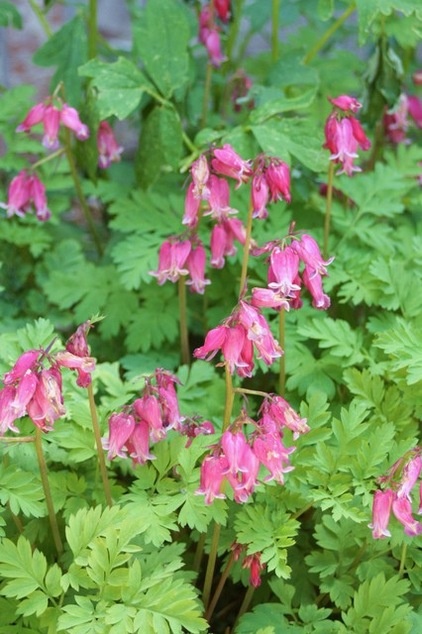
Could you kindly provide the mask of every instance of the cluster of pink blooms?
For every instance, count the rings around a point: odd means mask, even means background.
[[[210,361],[220,350],[230,372],[242,377],[251,377],[254,369],[254,348],[259,359],[263,360],[267,365],[271,365],[276,359],[282,356],[283,352],[280,346],[273,336],[267,322],[259,309],[242,299],[232,313],[222,324],[210,330],[205,337],[204,345],[194,350],[194,357]]]
[[[17,132],[30,132],[35,125],[42,124],[44,134],[42,143],[47,149],[54,150],[59,147],[59,131],[61,125],[71,130],[79,141],[86,141],[90,135],[89,128],[80,119],[78,111],[55,97],[56,106],[53,102],[53,98],[49,97],[46,101],[37,104],[30,109],[23,122],[16,127]],[[51,213],[47,206],[45,187],[36,174],[23,170],[17,176],[13,178],[9,186],[7,204],[0,202],[0,207],[6,208],[8,218],[14,215],[23,216],[33,208],[39,221],[49,220]],[[106,168],[113,162],[120,160],[120,154],[124,149],[117,144],[111,125],[106,121],[102,121],[99,125],[97,137],[98,159],[99,168]]]
[[[261,561],[261,552],[257,552],[250,555],[246,555],[242,563],[242,568],[250,570],[249,584],[255,588],[261,586],[261,572],[265,569],[265,565]],[[234,542],[231,547],[234,561],[238,561],[247,546]]]
[[[388,139],[392,144],[407,143],[411,143],[407,136],[407,131],[412,121],[418,128],[422,128],[422,101],[416,96],[412,95],[402,94],[399,99],[397,105],[392,110],[388,110],[384,115],[383,120],[384,129]]]
[[[369,526],[372,530],[373,538],[377,539],[392,536],[388,528],[391,511],[404,528],[404,532],[410,536],[416,536],[422,534],[422,523],[413,518],[411,492],[417,484],[422,472],[422,448],[417,447],[395,463],[387,475],[380,478],[379,483],[388,484],[387,488],[377,490],[374,495],[372,514],[372,522]],[[422,515],[422,479],[419,483],[419,506],[418,513]]]
[[[75,334],[68,340],[65,350],[52,354],[42,349],[32,349],[23,353],[16,362],[11,370],[4,375],[3,380],[4,387],[0,391],[0,435],[4,435],[7,431],[20,432],[15,425],[15,421],[25,416],[29,417],[37,427],[44,431],[50,431],[53,427],[55,421],[66,413],[63,401],[61,368],[66,367],[76,370],[78,374],[77,384],[85,387],[91,382],[91,374],[95,367],[95,359],[89,356],[89,350],[86,340],[86,334],[90,326],[88,322],[78,328]]]
[[[359,147],[363,150],[368,150],[371,146],[371,142],[367,137],[359,121],[353,115],[361,108],[361,104],[354,98],[346,95],[342,95],[336,98],[330,98],[329,100],[335,108],[329,116],[325,125],[325,142],[323,146],[331,152],[330,159],[341,166],[338,174],[346,173],[347,175],[351,176],[353,172],[362,171],[359,167],[354,165],[354,161],[358,156],[357,151]]]
[[[227,59],[223,54],[221,49],[220,28],[217,23],[217,19],[226,24],[230,17],[230,0],[214,0],[202,7],[199,17],[199,40],[206,48],[210,61],[213,66],[218,67]]]
[[[289,457],[296,447],[286,447],[283,443],[283,431],[287,428],[293,431],[293,438],[297,438],[300,434],[309,431],[306,419],[300,418],[287,401],[280,396],[269,394],[264,400],[259,412],[260,419],[255,422],[244,413],[223,433],[219,442],[211,447],[211,451],[201,464],[200,488],[195,493],[205,495],[205,504],[211,504],[215,498],[224,499],[226,486],[230,485],[233,491],[234,500],[240,504],[247,501],[259,483],[259,472],[261,465],[270,473],[263,478],[265,482],[273,480],[284,484],[284,473],[293,470]],[[255,430],[247,437],[243,430],[246,424],[252,425]]]
[[[132,460],[134,465],[144,464],[149,460],[154,460],[155,456],[150,452],[150,445],[164,439],[170,430],[175,430],[188,437],[187,446],[191,444],[193,438],[202,434],[208,435],[214,433],[214,426],[208,421],[201,422],[181,416],[179,409],[176,387],[180,382],[172,373],[162,369],[156,369],[155,373],[146,379],[145,387],[141,396],[128,405],[124,407],[122,411],[112,413],[108,420],[109,430],[108,437],[103,439],[103,447],[108,450],[108,459],[111,460],[117,456],[124,458],[129,456]]]
[[[209,158],[203,154],[191,166],[191,181],[187,189],[184,214],[182,222],[188,229],[190,235],[173,236],[160,247],[158,270],[150,273],[157,278],[159,284],[163,284],[168,280],[175,283],[181,276],[190,276],[187,282],[193,292],[202,293],[209,282],[205,277],[206,257],[205,249],[197,234],[200,218],[208,216],[214,223],[210,236],[211,266],[215,268],[224,268],[225,258],[236,253],[235,241],[244,245],[246,238],[246,228],[240,219],[233,217],[239,212],[230,206],[230,189],[226,177],[236,180],[238,186],[251,180],[251,202],[254,218],[265,218],[268,214],[266,204],[282,199],[290,202],[290,172],[288,166],[278,158],[259,155],[254,162],[242,159],[229,144],[213,149]]]
[[[45,221],[51,217],[51,213],[47,206],[47,201],[45,187],[35,173],[30,174],[26,170],[22,170],[18,175],[13,178],[9,186],[7,205],[6,203],[0,203],[0,207],[5,208],[9,217],[16,215],[21,217],[33,209],[38,220]]]
[[[44,134],[42,143],[47,149],[56,150],[59,146],[58,136],[61,124],[71,130],[75,135],[77,139],[83,141],[89,138],[89,130],[87,126],[81,122],[78,111],[74,108],[69,106],[65,103],[60,103],[58,107],[52,103],[51,99],[37,104],[31,108],[24,120],[16,129],[17,132],[30,132],[33,127],[42,123]]]
[[[330,298],[323,292],[322,277],[327,275],[327,266],[332,262],[334,257],[324,261],[317,243],[309,234],[303,234],[299,239],[295,239],[288,245],[271,242],[262,248],[255,250],[259,253],[270,251],[268,273],[267,272],[268,288],[252,288],[252,304],[257,307],[264,307],[289,310],[291,306],[296,309],[302,306],[301,294],[302,284],[307,288],[312,297],[312,305],[318,309],[327,309],[330,305]],[[300,275],[299,268],[301,263],[305,264],[303,271]]]

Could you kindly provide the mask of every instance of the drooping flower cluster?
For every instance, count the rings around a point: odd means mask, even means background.
[[[263,360],[267,365],[271,365],[274,360],[282,356],[283,352],[280,346],[273,336],[267,322],[259,309],[245,301],[241,300],[230,316],[219,326],[210,330],[205,337],[204,345],[194,350],[194,357],[202,359],[210,360],[220,351],[231,374],[235,373],[242,377],[251,377],[255,366],[254,361],[254,349],[258,358]]]
[[[317,242],[309,234],[304,234],[298,239],[292,240],[291,245],[271,243],[259,251],[270,249],[269,266],[267,275],[268,283],[268,288],[252,288],[252,302],[254,306],[289,310],[291,306],[296,309],[302,307],[301,292],[303,284],[312,295],[312,305],[318,309],[327,309],[330,305],[330,298],[323,292],[322,283],[322,277],[327,275],[327,267],[334,259],[323,260]],[[300,264],[305,265],[301,274],[300,270]]]
[[[208,155],[202,154],[191,166],[191,181],[187,188],[184,213],[182,222],[188,230],[180,236],[173,236],[164,242],[160,249],[158,269],[150,273],[162,284],[167,280],[175,282],[182,276],[189,276],[187,283],[193,292],[202,293],[209,282],[205,277],[206,259],[205,249],[197,234],[200,220],[204,217],[209,217],[213,223],[210,236],[210,266],[217,269],[225,267],[225,257],[235,255],[237,248],[235,242],[245,245],[246,229],[242,221],[235,216],[239,212],[230,205],[230,189],[226,177],[235,180],[238,187],[252,179],[251,200],[256,218],[265,218],[268,213],[265,207],[268,203],[282,199],[290,202],[290,174],[288,166],[278,158],[259,155],[253,162],[240,157],[230,145],[226,144],[221,148],[214,148]]]
[[[26,170],[22,170],[18,175],[13,178],[9,186],[7,203],[0,203],[0,207],[5,208],[8,217],[15,215],[22,217],[27,213],[34,210],[38,220],[45,221],[51,217],[51,213],[47,206],[47,201],[45,187],[38,177],[35,173],[30,174]]]
[[[123,151],[123,147],[119,146],[116,140],[113,129],[107,121],[101,121],[98,129],[97,136],[98,162],[98,166],[102,169],[108,168],[112,162],[116,162],[120,161],[120,156]]]
[[[162,369],[157,369],[152,377],[147,379],[142,395],[120,412],[113,412],[108,420],[109,430],[109,435],[103,442],[103,447],[108,450],[108,460],[117,457],[131,457],[134,464],[143,464],[148,460],[152,460],[156,457],[150,453],[150,442],[155,443],[163,439],[170,429],[182,430],[183,419],[180,414],[176,390],[177,377]]]
[[[232,488],[234,500],[239,503],[245,503],[252,494],[259,482],[260,466],[270,473],[263,478],[265,482],[273,480],[284,484],[284,474],[293,469],[289,457],[296,447],[286,447],[283,443],[284,428],[292,429],[294,439],[309,430],[306,419],[300,418],[287,401],[280,396],[269,394],[264,400],[259,412],[260,418],[256,423],[244,413],[223,433],[219,442],[211,448],[210,454],[206,456],[201,466],[200,486],[196,493],[205,495],[205,504],[211,504],[215,498],[224,499],[226,495],[225,490],[228,485]],[[252,432],[248,437],[244,431],[246,423],[253,426]]]
[[[265,564],[261,562],[261,552],[257,552],[245,556],[242,563],[242,568],[250,570],[249,584],[255,588],[261,586],[261,573],[265,568]],[[246,548],[246,545],[234,542],[231,547],[234,561],[238,561]]]
[[[89,128],[81,122],[78,111],[60,100],[56,97],[56,105],[50,98],[43,102],[39,103],[32,107],[21,124],[16,128],[16,132],[30,132],[35,125],[42,124],[44,133],[42,144],[48,149],[53,150],[59,148],[59,142],[58,135],[61,124],[71,130],[75,135],[77,139],[83,141],[89,138]]]
[[[52,96],[31,108],[22,123],[16,128],[17,132],[31,132],[33,127],[42,124],[44,135],[41,143],[49,150],[56,150],[59,146],[59,136],[60,126],[64,126],[73,132],[78,140],[85,141],[91,136],[88,126],[81,122],[78,111],[62,101],[58,96]],[[51,217],[51,213],[47,206],[47,201],[45,187],[36,174],[23,170],[13,178],[9,186],[7,203],[0,203],[0,207],[6,208],[8,217],[15,215],[22,217],[33,208],[38,220],[43,221],[47,220]],[[118,146],[112,129],[108,122],[101,121],[97,132],[98,165],[101,169],[109,166],[111,162],[119,161],[123,148]]]
[[[372,522],[369,526],[372,530],[372,535],[374,539],[391,536],[388,526],[390,521],[391,511],[404,528],[404,532],[410,536],[416,536],[422,534],[422,523],[413,518],[411,491],[416,487],[422,472],[422,449],[417,447],[401,458],[394,464],[386,476],[379,478],[379,482],[387,486],[386,488],[377,490],[374,495],[372,513]],[[419,499],[418,513],[422,515],[422,479],[418,485]]]
[[[351,176],[353,172],[362,171],[359,167],[354,164],[354,160],[358,157],[357,151],[359,147],[363,150],[368,150],[371,146],[371,142],[367,137],[359,121],[353,115],[361,108],[361,104],[354,98],[346,95],[342,95],[336,98],[330,98],[329,100],[335,108],[329,116],[325,125],[325,142],[323,146],[331,152],[330,159],[341,166],[338,174],[346,173],[347,175]]]
[[[44,431],[50,431],[53,427],[55,421],[66,413],[63,401],[61,368],[66,367],[77,370],[79,376],[89,377],[95,367],[95,359],[86,354],[72,353],[67,347],[66,351],[62,351],[52,354],[42,349],[32,349],[25,352],[20,356],[10,371],[4,375],[3,380],[4,387],[0,392],[0,435],[4,435],[7,430],[18,432],[15,421],[27,415],[37,427]],[[78,378],[78,385],[82,384]],[[84,384],[88,383],[85,377]]]
[[[174,236],[165,241],[160,247],[159,256],[158,270],[149,272],[152,276],[156,277],[159,285],[163,284],[167,281],[176,282],[183,276],[189,276],[186,283],[196,293],[203,294],[205,288],[210,282],[205,276],[206,254],[204,247],[201,241],[195,235],[190,239],[185,239]]]
[[[230,0],[212,0],[214,1],[202,7],[199,17],[199,33],[198,37],[200,42],[205,46],[208,54],[210,63],[215,67],[219,67],[227,58],[223,55],[221,47],[220,31],[220,27],[217,22],[217,18],[223,23],[229,22],[230,14]]]
[[[407,133],[408,129],[412,122],[419,128],[422,128],[422,101],[415,95],[401,94],[397,103],[392,109],[386,111],[383,118],[383,122],[385,133],[389,141],[394,144],[405,143],[410,143]]]

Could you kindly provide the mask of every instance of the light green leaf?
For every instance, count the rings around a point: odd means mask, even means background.
[[[105,63],[97,59],[91,60],[79,69],[79,75],[92,77],[92,84],[98,89],[98,106],[101,119],[114,115],[119,119],[124,119],[138,106],[144,92],[149,92],[153,87],[143,73],[128,59],[120,57],[113,63]]]
[[[78,105],[81,99],[81,81],[77,73],[78,67],[86,61],[87,55],[87,39],[85,25],[81,16],[77,16],[67,22],[55,33],[50,37],[42,47],[37,50],[33,57],[34,62],[41,66],[57,66],[57,69],[52,79],[52,92],[61,80],[64,84],[66,93],[66,99],[73,105]]]
[[[168,99],[176,89],[184,85],[188,78],[188,69],[189,59],[187,49],[190,37],[190,31],[185,12],[180,3],[173,0],[162,0],[158,2],[148,2],[142,17],[134,28],[134,36],[136,49],[144,65],[146,72],[164,96]]]

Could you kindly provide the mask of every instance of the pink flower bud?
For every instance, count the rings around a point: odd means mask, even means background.
[[[97,147],[99,155],[98,160],[98,166],[102,169],[108,168],[111,163],[120,161],[120,156],[123,151],[123,147],[119,146],[115,138],[113,130],[107,121],[101,121],[97,133]]]
[[[265,568],[265,564],[261,564],[261,553],[255,553],[252,555],[248,555],[244,560],[242,567],[250,570],[250,577],[249,581],[252,586],[256,588],[260,586],[261,582],[261,571]]]
[[[157,457],[150,453],[149,448],[149,440],[150,436],[149,429],[149,425],[143,420],[141,420],[136,422],[130,435],[125,444],[130,457],[131,457],[134,465],[139,464],[145,464],[149,460],[155,460]]]
[[[44,131],[43,144],[47,149],[51,149],[53,150],[59,148],[59,142],[58,137],[60,122],[61,113],[56,107],[51,104],[46,106],[43,119],[43,125]]]
[[[253,218],[265,219],[268,215],[268,210],[265,208],[269,200],[270,190],[266,178],[264,174],[255,174],[252,180],[251,195],[251,199],[253,210]]]
[[[422,524],[414,519],[412,515],[412,508],[410,500],[406,497],[396,497],[392,503],[392,509],[395,516],[404,527],[404,532],[410,536],[416,536],[422,533]]]
[[[221,175],[230,177],[238,181],[238,188],[243,183],[247,182],[252,174],[250,162],[242,159],[229,144],[225,144],[222,148],[218,148],[214,150],[213,155],[214,157],[211,162],[213,170],[217,173]]]
[[[395,498],[395,494],[390,488],[385,490],[378,490],[374,493],[372,512],[372,522],[369,526],[372,530],[372,535],[374,539],[377,539],[391,536],[388,526],[392,507],[393,499]]]
[[[44,185],[34,173],[30,178],[30,189],[31,197],[35,210],[37,219],[41,221],[47,221],[51,216],[51,212],[47,206],[47,199]]]
[[[46,107],[44,103],[39,103],[32,107],[26,116],[23,122],[16,127],[16,132],[22,132],[20,131],[29,132],[32,127],[42,122],[44,118]]]
[[[354,98],[347,95],[342,95],[336,98],[329,98],[329,100],[332,104],[338,108],[343,111],[349,111],[354,113],[358,111],[363,105]]]
[[[270,471],[270,475],[265,478],[265,481],[275,480],[281,484],[284,484],[284,473],[291,471],[293,468],[290,463],[289,455],[295,451],[295,447],[285,448],[278,433],[263,433],[255,438],[253,445],[253,451],[260,462]]]
[[[110,460],[117,456],[125,458],[127,456],[123,450],[135,427],[135,420],[132,415],[121,412],[122,413],[113,413],[110,417],[108,422],[109,428],[109,438],[103,442],[103,447],[108,450],[107,458]]]
[[[220,19],[224,22],[228,22],[228,21],[230,17],[230,4],[231,0],[214,0],[214,7],[217,14]]]
[[[227,326],[218,326],[207,333],[203,346],[195,349],[193,355],[197,358],[209,360],[213,358],[222,347],[225,341],[227,334],[228,330]]]
[[[0,207],[5,208],[7,212],[7,216],[10,217],[15,215],[23,217],[30,203],[31,197],[31,177],[23,170],[16,176],[12,180],[9,186],[7,204],[0,203]]]
[[[5,385],[11,385],[22,379],[25,374],[29,371],[33,371],[42,352],[43,351],[36,349],[25,351],[21,356],[20,356],[14,365],[11,370],[4,375],[3,381]]]
[[[200,294],[203,294],[206,285],[210,284],[210,280],[205,278],[206,253],[203,244],[199,243],[194,247],[193,247],[186,261],[186,266],[189,272],[190,278],[186,283],[191,289],[193,291]]]
[[[266,179],[270,190],[270,198],[271,202],[275,202],[278,200],[282,199],[287,202],[291,202],[290,185],[290,170],[287,164],[279,160],[272,160],[265,172]]]
[[[195,228],[198,223],[199,216],[198,216],[201,203],[200,198],[195,196],[194,192],[195,188],[194,183],[190,183],[187,189],[185,200],[185,208],[184,215],[182,220],[182,224],[186,225],[190,228]]]
[[[16,388],[10,385],[3,388],[0,392],[0,436],[2,436],[9,430],[18,433],[19,429],[13,424],[17,417],[18,410],[12,406],[16,398]]]
[[[37,427],[45,431],[52,431],[55,420],[64,415],[66,411],[63,404],[62,385],[61,373],[57,367],[52,367],[49,369],[44,369],[40,371],[36,389],[32,399],[28,404],[27,409],[27,413]]]
[[[228,468],[228,460],[223,456],[206,456],[201,466],[200,485],[195,494],[205,494],[205,504],[210,505],[215,498],[224,499],[225,495],[221,491],[223,482],[225,478],[225,473]]]
[[[188,275],[189,272],[185,265],[191,249],[191,244],[189,240],[178,240],[177,238],[165,241],[161,246],[159,253],[159,261],[158,270],[150,272],[150,275],[157,277],[157,281],[160,286],[168,280],[174,283],[183,275]]]
[[[67,105],[68,104],[64,104],[60,112],[60,122],[65,126],[74,132],[77,139],[82,141],[88,139],[90,134],[87,126],[80,121],[79,115],[78,111],[74,108]]]
[[[190,170],[191,172],[193,183],[193,193],[195,197],[206,200],[209,196],[209,189],[207,185],[210,174],[209,171],[208,162],[205,156],[201,155],[197,160],[193,162]]]

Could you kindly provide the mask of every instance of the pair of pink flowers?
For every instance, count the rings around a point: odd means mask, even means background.
[[[0,203],[0,207],[5,208],[8,217],[15,215],[22,217],[29,211],[34,210],[38,220],[45,221],[51,217],[51,213],[47,206],[47,199],[44,185],[35,173],[29,173],[23,169],[18,175],[13,178],[9,186],[7,204]]]
[[[217,23],[216,19],[217,17],[224,23],[228,22],[230,15],[230,0],[213,0],[213,2],[204,6],[201,10],[199,17],[199,41],[206,47],[210,62],[213,66],[218,67],[227,59],[223,54],[221,47],[220,28]]]
[[[354,173],[362,170],[353,163],[358,156],[357,151],[359,147],[364,150],[368,150],[371,146],[371,142],[367,137],[359,121],[353,115],[361,108],[361,104],[354,98],[347,95],[341,95],[340,97],[328,99],[335,108],[328,118],[325,125],[325,142],[323,146],[331,152],[330,160],[341,165],[338,174],[345,173],[350,176]]]
[[[148,460],[152,460],[156,457],[150,453],[150,442],[154,443],[163,439],[171,428],[181,431],[183,419],[180,415],[175,386],[179,381],[173,374],[161,369],[157,369],[153,377],[148,378],[142,396],[119,412],[112,413],[108,421],[109,429],[109,435],[103,442],[103,447],[108,450],[108,459],[112,459],[117,456],[122,457],[130,456],[135,464],[143,464]]]
[[[410,452],[407,457],[399,459],[393,466],[385,477],[379,479],[380,481],[388,483],[390,487],[375,491],[372,512],[372,522],[369,526],[372,530],[373,538],[377,539],[391,536],[388,526],[390,521],[391,511],[404,528],[404,532],[410,536],[416,536],[422,534],[422,523],[417,521],[413,516],[411,491],[416,486],[422,471],[422,450],[418,447]],[[419,484],[419,506],[418,513],[422,514],[422,479]]]
[[[60,102],[58,107],[52,103],[51,97],[49,100],[37,104],[31,108],[24,120],[16,129],[17,132],[29,132],[35,126],[39,124],[43,125],[44,134],[42,142],[45,147],[53,150],[59,148],[59,141],[58,137],[60,126],[62,125],[71,130],[75,135],[77,139],[83,141],[89,138],[89,128],[81,122],[78,111],[65,103]]]
[[[85,387],[91,382],[91,374],[95,367],[95,359],[89,356],[89,349],[86,343],[85,335],[89,326],[83,324],[69,340],[66,345],[66,349],[53,354],[41,349],[32,349],[23,353],[16,362],[10,371],[5,374],[3,378],[4,387],[0,392],[0,436],[8,430],[19,432],[14,421],[28,415],[35,425],[44,431],[50,431],[53,427],[55,420],[63,416],[66,412],[63,401],[61,368],[66,367],[76,370],[78,374],[77,384]]]
[[[422,128],[422,101],[416,96],[412,95],[402,94],[399,99],[396,107],[386,112],[383,118],[383,123],[385,132],[390,142],[395,144],[402,143],[411,143],[407,136],[407,131],[412,121],[418,128]]]
[[[207,333],[203,346],[195,349],[193,354],[197,358],[210,360],[220,351],[231,374],[235,373],[241,377],[251,377],[254,369],[254,349],[259,357],[265,364],[270,365],[283,354],[283,350],[273,336],[267,322],[259,309],[242,299],[230,316],[224,320],[223,324],[212,329]]]
[[[182,277],[189,276],[186,282],[193,292],[203,294],[206,285],[211,282],[205,278],[206,253],[202,243],[199,239],[181,239],[173,237],[163,243],[160,248],[159,253],[159,261],[157,271],[151,271],[150,274],[156,278],[159,285],[163,284],[167,281],[176,282]]]
[[[314,238],[307,234],[303,234],[298,240],[292,240],[290,245],[281,246],[271,243],[259,251],[271,248],[267,278],[268,288],[252,288],[252,302],[254,306],[288,310],[292,307],[300,308],[302,304],[301,295],[302,285],[306,286],[312,297],[312,305],[318,309],[327,309],[330,305],[330,298],[323,292],[322,277],[327,275],[327,267],[334,259],[323,260],[319,247]],[[299,269],[301,263],[305,264],[301,275]]]
[[[269,394],[265,399],[259,413],[261,418],[256,422],[249,418],[245,413],[224,432],[218,444],[213,446],[210,453],[202,462],[200,485],[196,493],[205,495],[205,504],[211,504],[215,498],[225,499],[226,495],[225,490],[226,484],[231,486],[236,503],[244,503],[249,499],[259,482],[258,475],[261,465],[269,472],[264,481],[274,480],[282,484],[284,483],[284,474],[292,470],[289,457],[296,447],[286,447],[283,443],[283,432],[285,428],[292,429],[294,438],[310,430],[305,419],[300,418],[287,401],[280,396]],[[248,438],[243,431],[245,424],[253,425],[254,431]]]

